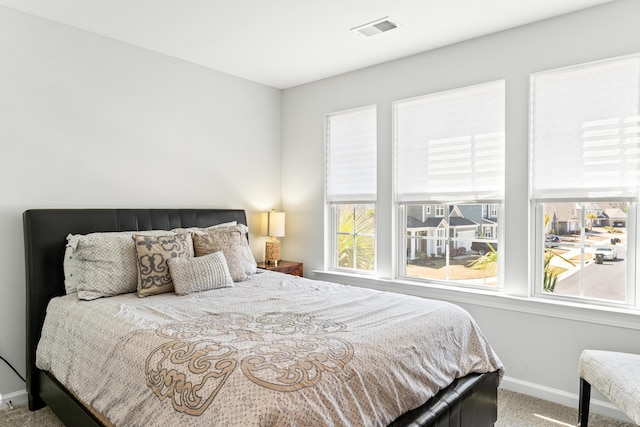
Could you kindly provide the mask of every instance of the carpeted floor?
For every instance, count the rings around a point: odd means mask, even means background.
[[[498,400],[498,420],[494,427],[552,427],[577,426],[577,408],[572,408],[511,391],[499,389]],[[589,419],[589,427],[635,427],[635,424],[631,424],[594,414],[590,414]]]
[[[499,389],[498,404],[498,420],[494,427],[548,427],[575,426],[577,422],[577,412],[575,408],[571,408],[514,392]],[[32,413],[24,406],[19,406],[11,410],[0,410],[0,426],[5,427],[63,427],[63,425],[48,407]],[[634,425],[595,415],[590,416],[589,427],[633,427]]]

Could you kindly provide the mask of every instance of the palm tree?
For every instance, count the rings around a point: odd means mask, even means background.
[[[469,264],[470,268],[478,270],[482,270],[494,275],[497,275],[498,259],[498,254],[497,252],[490,243],[487,243],[489,249],[486,253],[475,260]],[[486,280],[486,277],[483,279]]]
[[[346,268],[370,271],[375,270],[375,211],[373,205],[343,205],[338,208],[338,227],[337,244],[338,266]]]
[[[551,248],[545,247],[544,250],[543,277],[543,291],[553,293],[557,283],[558,277],[563,270],[551,265],[552,258],[557,257],[561,258],[564,261],[574,266],[576,265],[570,260],[557,253]],[[545,231],[550,219],[549,213],[545,213],[544,223]]]
[[[592,212],[588,212],[590,213],[586,213],[585,217],[586,221],[586,227],[587,229],[591,229],[592,228],[595,221],[598,218],[596,214]]]

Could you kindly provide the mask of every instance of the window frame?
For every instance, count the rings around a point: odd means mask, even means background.
[[[529,229],[530,249],[532,253],[530,260],[532,271],[528,297],[550,302],[554,301],[609,309],[640,311],[639,289],[640,283],[636,285],[640,264],[637,254],[640,241],[638,231],[638,190],[632,198],[625,194],[617,197],[609,194],[601,188],[588,186],[576,187],[580,192],[569,196],[568,187],[555,187],[551,189],[543,186],[542,190],[534,188],[536,183],[534,167],[536,156],[534,152],[536,126],[535,117],[537,102],[535,87],[537,77],[562,78],[562,74],[574,71],[579,77],[583,72],[587,75],[593,71],[591,67],[603,66],[613,69],[628,60],[635,61],[640,60],[640,54],[636,54],[606,58],[599,60],[574,64],[568,66],[534,72],[529,75],[529,142],[529,206],[531,220]],[[629,202],[629,209],[627,215],[627,241],[626,298],[624,302],[618,302],[587,297],[551,294],[542,290],[545,237],[543,203],[571,203]],[[584,130],[586,124],[611,122],[611,117],[603,119],[589,116],[590,122],[583,122],[583,142],[588,140],[588,127]],[[584,236],[585,221],[588,210],[586,205],[582,210],[581,219],[576,225],[581,228],[581,236]],[[599,146],[590,141],[589,147],[608,147],[608,141],[603,141]],[[603,80],[619,76],[613,73],[609,76],[604,74],[597,75]],[[624,100],[616,104],[614,110],[624,110],[620,105],[625,105]],[[625,126],[626,118],[620,116],[619,127]],[[605,169],[612,167],[603,162]],[[584,245],[581,249],[584,260]],[[581,267],[580,275],[584,274]],[[620,187],[620,194],[624,193]]]
[[[325,114],[324,123],[325,134],[324,141],[324,148],[325,152],[324,159],[325,170],[324,183],[325,187],[324,192],[324,215],[325,219],[324,223],[325,269],[367,275],[375,275],[377,271],[377,232],[378,226],[377,187],[373,195],[364,193],[345,197],[340,195],[329,197],[329,183],[330,166],[329,162],[330,138],[330,117],[362,112],[371,110],[375,118],[375,126],[372,130],[374,135],[376,172],[375,178],[377,183],[377,137],[378,109],[376,103],[354,108]],[[338,236],[345,233],[339,233],[339,212],[338,207],[343,205],[366,206],[372,206],[374,213],[374,231],[372,235],[374,248],[374,270],[365,270],[354,268],[346,268],[338,265]],[[359,234],[355,233],[354,238]]]
[[[604,200],[600,199],[580,200],[554,200],[535,199],[531,200],[532,224],[533,274],[533,281],[531,285],[531,296],[537,298],[583,304],[591,306],[627,309],[638,309],[638,288],[640,284],[636,285],[636,279],[638,272],[637,246],[640,241],[638,233],[638,204],[629,200],[617,199]],[[626,279],[624,284],[626,297],[624,302],[582,296],[564,295],[551,293],[543,291],[543,272],[545,240],[545,231],[544,221],[545,213],[543,207],[544,203],[597,203],[600,202],[628,202],[627,223],[627,233],[626,256],[628,261],[626,265]],[[582,238],[584,240],[585,219],[585,215],[580,215],[579,227]],[[584,268],[579,271],[581,283],[583,279]],[[580,249],[584,260],[584,245]]]
[[[449,236],[449,226],[445,231],[445,236],[436,236],[434,241],[444,240],[447,271],[445,281],[429,278],[410,276],[406,274],[408,244],[406,207],[412,205],[433,205],[434,217],[449,220],[449,206],[480,204],[482,219],[486,216],[483,210],[486,203],[499,205],[499,217],[505,218],[502,211],[505,200],[506,134],[506,79],[498,79],[394,101],[392,106],[393,114],[393,202],[397,232],[394,241],[395,263],[393,271],[393,278],[419,283],[487,289],[487,285],[478,285],[449,280],[450,243],[459,238]],[[413,154],[426,164],[422,167],[427,173],[421,172],[415,177],[397,173],[401,165],[413,163]],[[425,115],[442,119],[446,125],[422,128],[410,125],[423,119]],[[502,289],[504,281],[503,256],[498,256],[497,288]],[[462,167],[468,168],[467,179],[473,179],[474,185],[468,185],[458,178],[461,174],[451,172]],[[498,251],[504,251],[504,240],[498,243]],[[474,239],[484,231],[480,223]],[[400,134],[406,135],[406,143],[399,143]],[[461,116],[466,119],[464,128],[459,127]],[[400,120],[407,120],[409,127],[399,125]],[[504,226],[498,220],[497,228],[501,230]],[[498,241],[504,238],[499,230],[498,235]],[[416,133],[421,130],[425,132],[416,137]],[[415,186],[411,180],[418,182],[421,186]],[[422,144],[425,137],[428,144]],[[463,190],[460,182],[465,183]]]

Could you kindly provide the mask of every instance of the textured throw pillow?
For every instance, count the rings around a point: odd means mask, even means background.
[[[243,264],[246,274],[254,274],[257,270],[257,264],[249,246],[247,237],[248,227],[243,224],[239,224],[235,221],[219,224],[205,228],[194,227],[190,228],[179,228],[171,230],[176,233],[189,233],[201,235],[206,235],[209,231],[218,230],[225,228],[229,228],[240,231],[242,235],[241,255],[242,255]]]
[[[192,293],[233,286],[233,282],[223,252],[219,251],[208,255],[192,258],[171,258],[167,260],[176,295],[186,295]]]
[[[231,227],[224,227],[209,229],[206,235],[193,234],[193,242],[196,257],[207,255],[218,251],[222,251],[226,260],[232,278],[234,282],[247,280],[248,277],[245,270],[242,248],[243,235],[238,225]]]
[[[135,234],[144,235],[166,235],[171,232],[164,230],[153,230],[149,231],[139,231],[92,233],[84,235],[68,235],[67,240],[68,253],[69,257],[65,257],[65,276],[75,275],[75,280],[70,280],[69,289],[76,287],[79,299],[88,300],[128,293],[135,292],[137,287],[136,251],[131,236]]]
[[[193,257],[193,242],[190,234],[178,234],[180,235],[156,236],[133,235],[137,257],[137,262],[138,282],[137,286],[138,296],[142,297],[174,291],[173,284],[167,262],[171,258],[181,257],[184,258]]]

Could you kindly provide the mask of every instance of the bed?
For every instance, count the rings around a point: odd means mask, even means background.
[[[230,417],[241,424],[250,419],[261,425],[302,425],[295,413],[306,414],[318,423],[411,426],[492,426],[497,419],[497,388],[504,368],[473,322],[452,305],[305,279],[272,272],[257,273],[248,280],[227,288],[181,296],[168,293],[142,298],[127,294],[88,302],[78,301],[66,294],[63,261],[68,234],[174,229],[190,227],[207,227],[232,221],[247,225],[245,211],[229,209],[34,209],[23,213],[26,263],[27,389],[30,410],[36,410],[48,404],[67,426],[97,426],[130,424],[119,419],[110,408],[130,405],[135,395],[144,394],[157,411],[179,412],[176,419],[195,425],[209,416],[219,416],[223,408],[236,406],[235,414],[224,414],[217,422]],[[108,327],[115,334],[122,327],[124,340],[147,355],[145,362],[147,384],[130,396],[119,395],[108,401],[83,398],[82,385],[67,385],[78,368],[56,376],[51,369],[39,369],[36,363],[39,341],[54,344],[56,331],[51,319],[45,326],[48,305],[51,312],[62,311],[57,327],[71,329],[64,321],[64,314],[95,306],[95,318],[109,320],[113,313],[136,313],[129,318],[137,319],[144,310],[152,311],[151,318],[133,332],[118,323]],[[464,368],[452,367],[451,378],[438,373],[436,385],[421,387],[420,378],[432,368],[419,348],[388,364],[403,366],[412,358],[422,361],[415,377],[406,373],[369,372],[358,364],[376,350],[364,351],[366,342],[390,329],[399,313],[413,310],[418,317],[423,303],[430,304],[426,310],[447,309],[438,317],[459,316],[470,325],[471,334],[464,333],[482,355],[454,356]],[[164,376],[155,390],[152,385],[164,373],[177,371],[166,367],[162,352],[182,339],[204,329],[217,348],[215,381],[208,386],[216,391],[195,403],[167,391],[168,380]],[[445,325],[442,335],[433,334],[430,346],[448,352],[469,345],[449,339],[457,333],[453,327]],[[356,394],[340,389],[340,379],[382,385],[380,390],[369,391],[365,402]],[[369,305],[387,312],[387,321],[375,320],[375,331],[367,330],[366,325],[374,320],[362,320],[355,310]],[[262,413],[249,417],[255,410],[254,402],[272,400],[282,406],[269,416]],[[304,355],[298,360],[283,362],[282,349],[295,347]],[[210,294],[219,302],[223,296],[234,303],[210,309],[204,298]],[[104,361],[106,376],[115,376],[121,364],[136,364],[123,359],[110,368]],[[300,333],[285,344],[264,338],[289,333]],[[321,389],[333,394],[319,398],[325,402],[313,416],[317,403],[311,399]],[[269,304],[263,313],[253,297],[261,294]],[[244,383],[264,394],[255,396],[243,393]],[[286,412],[283,408],[295,401],[303,404],[282,418]],[[111,350],[114,359],[129,356],[123,349]],[[318,300],[292,303],[296,296],[304,301],[311,292]],[[231,352],[242,353],[242,358],[217,357]],[[338,408],[341,402],[347,402],[351,415]],[[188,309],[180,309],[180,299],[189,300]],[[327,405],[335,410],[335,418],[312,418],[334,413]],[[392,414],[408,401],[415,400],[399,413]],[[373,417],[354,422],[351,416],[369,416]],[[407,345],[389,339],[395,349]],[[284,376],[278,363],[289,363]],[[201,300],[205,308],[196,309],[196,300]],[[53,359],[47,366],[55,365],[55,350],[51,350]],[[144,350],[148,336],[155,340]],[[323,304],[330,299],[342,302],[338,304]],[[197,384],[191,391],[198,401]],[[176,312],[166,313],[167,307],[175,307]],[[147,409],[149,403],[137,405]],[[158,320],[169,315],[167,322]],[[180,342],[185,346],[198,344]],[[43,336],[43,324],[48,332]]]

